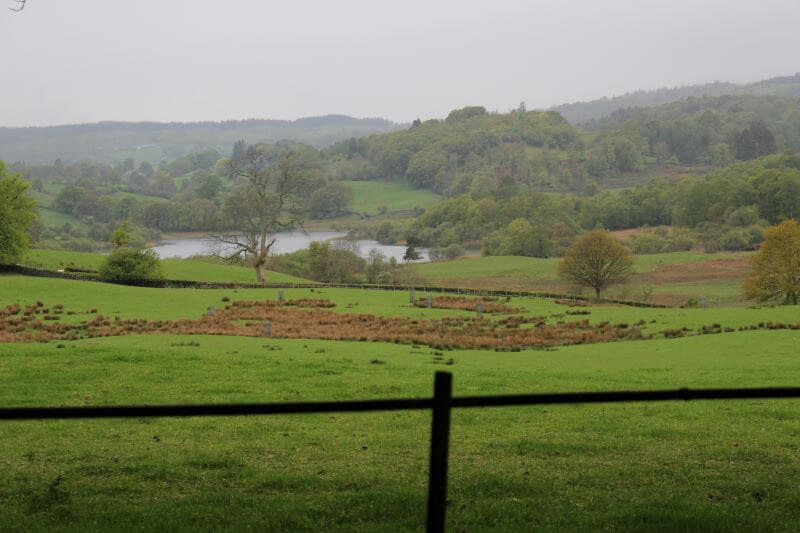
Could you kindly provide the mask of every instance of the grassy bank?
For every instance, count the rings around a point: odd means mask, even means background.
[[[671,305],[682,305],[690,299],[704,299],[712,306],[746,305],[741,296],[741,284],[749,266],[750,252],[731,252],[711,254],[696,252],[677,252],[635,256],[635,274],[629,282],[606,291],[608,297],[633,300],[644,300]],[[512,256],[495,257],[471,257],[450,261],[419,264],[411,267],[414,273],[431,285],[463,287],[580,293],[582,289],[573,287],[561,280],[557,273],[558,258],[543,259]],[[583,290],[584,295],[589,295],[591,291]]]
[[[161,260],[164,276],[168,279],[198,281],[229,282],[256,283],[255,271],[251,268],[227,264],[221,261],[211,258],[185,259],[172,258]],[[54,270],[61,269],[68,267],[90,270],[97,270],[104,258],[103,254],[54,250],[35,250],[29,250],[23,262],[24,265]],[[267,281],[273,283],[307,283],[307,280],[286,274],[268,271],[266,275]]]

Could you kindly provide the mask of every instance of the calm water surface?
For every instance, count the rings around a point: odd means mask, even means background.
[[[214,246],[213,242],[206,238],[189,238],[187,239],[175,239],[162,242],[153,248],[161,258],[169,258],[174,257],[185,258],[200,254],[208,254]],[[297,232],[287,232],[277,234],[277,241],[271,250],[271,254],[281,254],[294,252],[308,247],[312,241],[323,241],[344,236],[344,233],[323,231],[316,231],[307,233]],[[361,240],[357,242],[359,247],[358,254],[362,257],[366,257],[373,248],[380,250],[387,258],[394,257],[401,263],[406,248],[402,246],[391,246],[383,245],[371,240]],[[422,257],[421,261],[428,261],[427,249],[419,249]]]

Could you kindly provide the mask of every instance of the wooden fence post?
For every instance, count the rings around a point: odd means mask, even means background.
[[[435,372],[432,420],[431,445],[429,475],[429,487],[427,521],[427,533],[443,533],[445,529],[445,517],[447,494],[448,454],[452,396],[452,374],[447,372]]]

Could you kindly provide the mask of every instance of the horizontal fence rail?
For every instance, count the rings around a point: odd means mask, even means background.
[[[435,401],[431,398],[401,399],[325,402],[218,404],[62,407],[32,407],[0,408],[0,420],[27,420],[113,418],[239,416],[349,412],[415,410],[431,409]],[[450,408],[481,408],[510,406],[562,404],[640,402],[686,400],[756,399],[800,398],[800,387],[778,388],[696,389],[685,388],[666,390],[644,391],[589,392],[490,396],[452,397],[449,402]]]
[[[482,396],[452,397],[452,375],[447,372],[435,372],[433,398],[417,398],[350,401],[177,405],[101,406],[53,407],[16,407],[0,408],[0,420],[32,420],[161,417],[239,416],[411,410],[432,410],[427,527],[428,532],[443,532],[445,526],[447,471],[451,409],[456,408],[481,408],[535,405],[642,402],[668,401],[800,398],[800,387],[701,389],[684,388],[663,390],[553,393]]]

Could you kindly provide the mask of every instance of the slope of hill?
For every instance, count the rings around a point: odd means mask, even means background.
[[[282,139],[298,140],[321,148],[344,139],[396,130],[402,126],[380,118],[359,119],[340,115],[302,118],[293,121],[277,120],[252,120],[186,123],[130,122],[110,122],[42,127],[16,128],[0,128],[0,159],[11,162],[22,161],[32,164],[51,163],[58,157],[67,162],[87,159],[104,163],[119,161],[131,156],[138,162],[145,160],[155,163],[163,157],[173,159],[191,151],[200,151],[211,148],[227,153],[238,139],[244,139],[249,143],[263,142],[272,143]]]
[[[773,95],[796,97],[800,96],[800,73],[790,76],[778,77],[747,84],[736,84],[724,82],[718,82],[670,88],[661,88],[653,90],[640,90],[609,98],[606,97],[590,101],[569,103],[555,106],[551,109],[558,112],[573,124],[581,124],[608,116],[618,109],[633,107],[650,107],[677,101],[692,97],[716,96],[731,94]]]
[[[415,188],[427,188],[441,194],[458,194],[472,189],[493,188],[506,179],[520,182],[532,187],[540,185],[545,187],[569,182],[572,175],[568,161],[571,153],[576,157],[581,145],[577,131],[556,113],[536,111],[501,114],[487,113],[483,107],[474,106],[452,111],[445,120],[429,120],[400,131],[341,142],[324,151],[327,168],[333,178],[347,180],[402,179]]]
[[[588,126],[602,136],[616,138],[625,137],[637,146],[643,156],[651,156],[661,160],[672,158],[683,164],[711,164],[721,167],[735,159],[746,160],[782,150],[800,151],[800,102],[797,97],[773,95],[758,95],[740,94],[686,99],[653,107],[642,107],[619,109],[606,118],[591,122]]]

